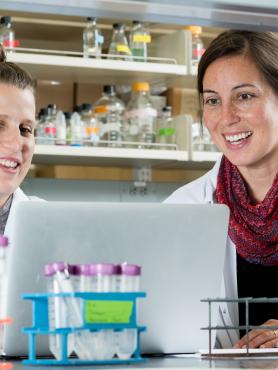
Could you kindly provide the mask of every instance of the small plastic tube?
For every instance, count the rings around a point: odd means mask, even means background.
[[[137,347],[137,338],[138,336],[137,329],[129,328],[131,329],[124,329],[117,332],[116,339],[116,355],[121,359],[126,359],[131,358]],[[125,263],[121,265],[121,273],[119,281],[119,287],[121,292],[134,292],[139,291],[141,271],[141,267],[137,265]]]

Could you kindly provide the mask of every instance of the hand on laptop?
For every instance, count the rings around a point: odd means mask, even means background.
[[[270,330],[262,329],[255,329],[257,330],[252,330],[248,333],[249,341],[249,348],[273,348],[278,347],[278,329],[268,329]],[[245,335],[235,344],[233,348],[246,348],[247,339],[247,335]],[[270,319],[263,324],[263,326],[278,326],[278,320]]]

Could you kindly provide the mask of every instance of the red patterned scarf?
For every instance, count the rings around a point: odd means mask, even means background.
[[[223,156],[220,166],[217,182],[216,195],[217,202],[228,205],[230,209],[229,236],[234,243],[238,254],[243,258],[251,263],[273,266],[278,266],[278,173],[264,200],[260,203],[252,205],[245,183],[238,170],[227,158]]]

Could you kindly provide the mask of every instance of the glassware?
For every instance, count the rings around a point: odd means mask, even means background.
[[[92,57],[95,58],[101,58],[102,46],[104,39],[96,23],[96,18],[87,17],[87,24],[83,31],[83,56],[86,58]]]
[[[202,31],[202,27],[196,26],[190,26],[189,25],[188,30],[190,30],[192,34],[192,46],[191,67],[191,74],[196,75],[198,70],[198,65],[201,58],[204,52],[204,45],[201,36]]]
[[[174,121],[172,115],[172,107],[170,106],[164,106],[162,110],[162,115],[159,121],[158,130],[158,135],[159,143],[162,144],[176,144],[176,129]],[[168,150],[175,149],[173,145],[173,148],[166,145],[160,148]]]
[[[120,23],[117,23],[113,24],[113,32],[111,42],[109,48],[108,54],[110,54],[109,58],[111,59],[115,59],[120,60],[118,59],[127,60],[131,60],[130,55],[131,57],[131,52],[128,43],[127,39],[125,35],[125,25]],[[113,58],[113,55],[123,56],[120,58]]]
[[[148,45],[151,41],[151,36],[149,30],[145,28],[141,22],[137,21],[132,21],[133,26],[131,30],[129,38],[130,40],[130,47],[134,62],[135,61],[139,61],[145,62],[147,61],[148,51]]]

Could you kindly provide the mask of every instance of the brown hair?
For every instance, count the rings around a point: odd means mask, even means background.
[[[197,82],[199,95],[200,99],[203,92],[203,78],[208,67],[211,63],[220,58],[226,56],[232,56],[241,55],[250,57],[267,82],[278,95],[278,38],[274,33],[268,32],[261,32],[237,30],[230,30],[222,33],[213,40],[201,58],[198,68],[198,75]]]
[[[35,82],[29,73],[24,70],[16,64],[11,62],[7,62],[6,54],[3,46],[0,43],[0,82],[5,84],[12,85],[21,89],[29,88],[35,95]]]

